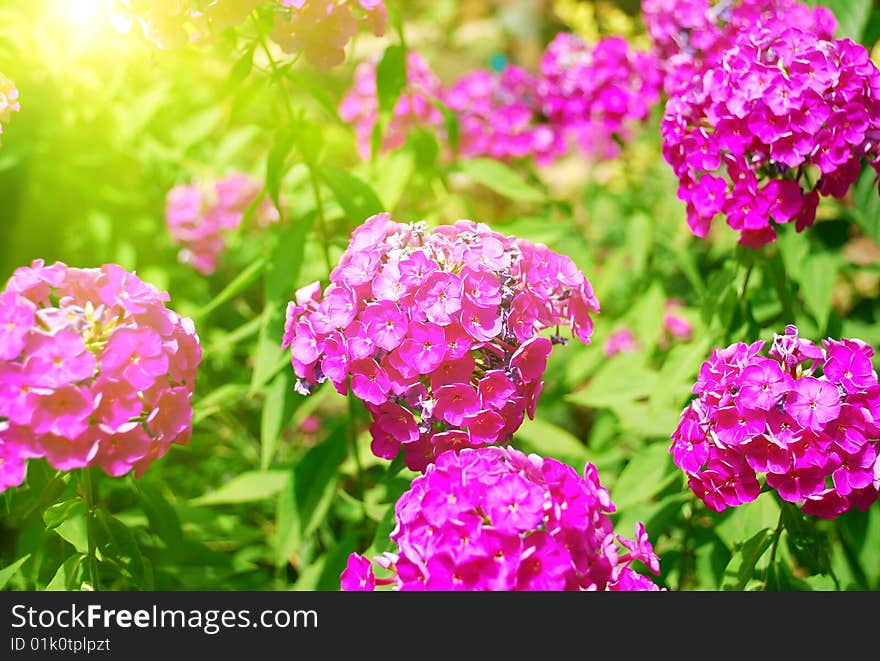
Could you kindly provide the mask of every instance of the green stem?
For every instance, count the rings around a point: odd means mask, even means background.
[[[90,468],[86,467],[80,471],[80,486],[81,496],[84,500],[86,505],[86,526],[88,549],[88,564],[89,580],[93,590],[99,591],[97,564],[96,549],[96,544],[93,533],[93,523],[95,503],[94,491],[91,478],[91,472]]]
[[[284,107],[291,121],[295,121],[295,114],[289,96],[286,92],[282,77],[280,73],[278,64],[272,55],[268,44],[257,20],[253,13],[252,18],[256,27],[257,39],[260,46],[267,58],[273,73],[273,77],[280,91]]]
[[[321,232],[322,244],[325,262],[328,274],[332,271],[333,267],[330,251],[330,236],[324,209],[319,180],[315,168],[308,160],[306,163],[309,173],[310,181],[315,201],[317,214]]]
[[[774,532],[774,537],[770,552],[770,556],[766,572],[764,583],[764,590],[766,590],[769,582],[770,572],[775,571],[775,560],[778,547],[784,527],[784,516],[782,508],[780,512],[777,526]]]
[[[356,421],[358,417],[357,413],[355,397],[350,392],[348,396],[349,415],[348,438],[356,468],[358,488],[358,498],[363,503],[365,497],[366,489],[363,466],[360,458],[357,443],[357,428]]]

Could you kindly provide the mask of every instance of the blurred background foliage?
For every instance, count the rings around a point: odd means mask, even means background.
[[[140,479],[94,475],[100,497],[93,518],[80,505],[73,479],[33,460],[25,485],[0,495],[0,583],[8,589],[79,589],[85,579],[86,525],[96,526],[101,589],[336,589],[348,553],[386,551],[395,502],[414,474],[371,456],[364,407],[324,386],[309,398],[295,394],[287,355],[279,349],[285,305],[298,287],[326,277],[355,227],[371,214],[386,209],[397,219],[445,223],[467,217],[568,254],[589,277],[602,305],[592,345],[555,348],[536,416],[516,434],[515,446],[568,462],[578,470],[593,461],[617,505],[617,532],[630,536],[635,522],[643,520],[661,558],[660,585],[672,589],[880,589],[880,508],[848,514],[835,522],[790,521],[777,568],[769,572],[754,535],[776,526],[781,513],[771,494],[717,516],[692,495],[668,454],[669,440],[701,363],[713,346],[768,337],[795,322],[805,337],[857,337],[878,346],[880,199],[869,171],[846,200],[822,202],[817,225],[807,233],[782,232],[779,241],[757,252],[742,250],[724,227],[704,241],[690,235],[676,191],[677,181],[660,154],[660,104],[617,161],[593,162],[576,152],[543,169],[526,162],[485,170],[444,157],[434,135],[416,131],[403,148],[363,163],[356,154],[354,134],[335,112],[358,63],[402,42],[423,54],[445,84],[472,69],[510,61],[534,70],[546,43],[560,30],[578,31],[589,41],[607,34],[623,34],[639,48],[647,45],[638,1],[518,0],[410,0],[387,3],[400,24],[380,38],[361,32],[349,46],[344,64],[324,73],[264,42],[265,25],[255,17],[186,48],[157,49],[138,34],[114,32],[98,1],[0,0],[0,70],[17,83],[22,107],[3,132],[0,155],[0,273],[5,281],[15,268],[39,258],[87,268],[114,261],[171,294],[171,307],[195,319],[204,350],[194,402],[196,426],[189,446],[175,446]],[[248,173],[278,193],[285,222],[262,233],[234,234],[215,274],[204,278],[179,261],[164,222],[165,195],[174,185],[217,178],[233,171]],[[880,10],[870,2],[831,1],[844,33],[872,48],[880,38]],[[639,349],[606,358],[601,347],[611,333],[623,327],[633,330]],[[678,339],[663,328],[667,302],[673,298],[693,332]]]

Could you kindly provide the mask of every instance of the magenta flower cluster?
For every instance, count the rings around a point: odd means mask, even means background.
[[[240,226],[247,210],[257,199],[261,192],[261,183],[241,173],[235,173],[218,180],[204,184],[177,185],[168,191],[166,198],[166,223],[174,243],[182,247],[177,256],[181,262],[189,265],[204,275],[210,275],[216,270],[220,257],[226,246],[226,235]],[[254,223],[260,229],[279,221],[280,215],[268,197],[263,197],[253,215]]]
[[[553,459],[526,454],[511,448],[495,447],[444,452],[395,504],[396,525],[390,536],[397,550],[375,558],[377,564],[392,573],[391,579],[377,579],[369,559],[353,553],[341,578],[342,590],[373,590],[377,585],[392,584],[395,590],[480,590],[503,591],[526,590],[659,590],[658,586],[631,566],[638,560],[658,575],[659,562],[642,523],[637,524],[635,541],[615,535],[609,514],[616,510],[607,490],[601,486],[595,466],[587,464],[582,478],[573,468]]]
[[[683,412],[670,449],[676,464],[688,475],[690,488],[715,512],[755,500],[761,491],[760,473],[765,486],[776,491],[783,500],[799,504],[804,513],[831,519],[854,508],[865,511],[880,495],[880,386],[871,362],[872,348],[856,339],[824,339],[821,347],[799,336],[796,326],[787,326],[784,334],[776,334],[766,357],[761,353],[766,342],[736,343],[724,349],[716,349],[702,366],[693,391],[697,396]]]
[[[464,75],[444,92],[442,100],[458,116],[459,132],[458,153],[465,158],[487,157],[505,161],[517,158],[534,157],[538,164],[548,164],[566,152],[566,146],[562,133],[555,127],[542,119],[538,94],[538,78],[520,67],[508,65],[499,73],[480,69]]]
[[[456,113],[460,125],[459,154],[467,158],[488,157],[503,160],[533,156],[538,164],[547,164],[570,151],[575,144],[585,152],[599,158],[616,156],[619,142],[629,139],[632,126],[647,119],[651,106],[658,101],[661,82],[658,66],[651,54],[633,52],[624,38],[607,37],[590,46],[574,34],[560,32],[546,48],[537,75],[511,64],[499,72],[476,70],[463,76],[446,89],[430,71],[424,60],[414,52],[410,53],[407,91],[397,103],[383,148],[387,150],[402,146],[411,127],[434,128],[446,142],[443,117],[433,103],[440,102]],[[370,154],[370,139],[378,117],[376,95],[375,64],[365,61],[356,71],[353,87],[340,104],[340,117],[354,125],[360,153],[366,159]]]
[[[825,7],[809,7],[796,0],[642,0],[641,7],[644,21],[663,75],[663,85],[666,93],[673,94],[689,86],[694,80],[719,63],[724,52],[732,46],[738,34],[752,30],[757,25],[783,25],[813,33],[818,39],[832,40],[837,23],[833,13]]]
[[[191,435],[191,397],[202,350],[193,323],[165,306],[170,297],[114,263],[97,268],[72,268],[60,262],[47,266],[39,259],[30,266],[17,268],[0,297],[0,490],[19,485],[24,481],[27,459],[44,457],[53,468],[64,470],[97,465],[114,477],[133,471],[139,477],[153,461],[165,454],[172,443],[185,444]]]
[[[776,239],[775,225],[794,221],[798,232],[813,224],[820,195],[843,197],[859,175],[863,158],[880,171],[878,144],[880,137],[880,73],[864,47],[849,40],[822,40],[810,33],[795,29],[759,26],[740,34],[718,62],[687,89],[669,99],[662,125],[663,153],[680,180],[679,197],[687,203],[688,224],[695,235],[705,237],[715,216],[721,214],[731,228],[740,233],[740,243],[755,248]]]
[[[538,85],[541,111],[551,126],[564,135],[567,141],[574,142],[586,153],[602,158],[615,158],[619,153],[619,143],[631,139],[631,127],[648,119],[651,108],[659,99],[662,80],[656,60],[652,54],[631,51],[628,42],[621,36],[604,37],[591,48],[579,37],[571,33],[559,33],[547,47],[540,64],[541,76]]]
[[[466,220],[428,230],[424,223],[401,224],[385,213],[371,217],[357,229],[322,295],[319,281],[298,291],[288,306],[283,346],[290,346],[299,391],[306,393],[328,378],[342,395],[350,391],[365,402],[372,415],[372,451],[379,457],[394,458],[403,446],[408,467],[421,471],[435,457],[449,448],[478,447],[507,441],[528,414],[532,418],[553,342],[564,342],[563,337],[548,338],[539,334],[542,330],[566,325],[585,344],[594,330],[591,315],[600,309],[589,282],[570,259],[543,246],[497,233],[482,224]]]
[[[285,52],[292,53],[302,52],[305,58],[320,69],[325,70],[344,62],[345,47],[364,24],[377,36],[384,35],[387,18],[387,10],[383,0],[279,0],[282,11],[277,12],[270,36]]]

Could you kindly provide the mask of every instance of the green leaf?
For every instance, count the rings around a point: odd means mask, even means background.
[[[516,433],[516,438],[531,450],[544,456],[552,456],[560,460],[566,460],[574,464],[576,468],[582,468],[588,457],[588,450],[584,443],[568,431],[540,417],[537,417],[533,420],[526,420]]]
[[[136,540],[130,529],[118,519],[105,510],[100,509],[95,513],[97,524],[97,544],[101,551],[103,558],[114,562],[129,574],[137,587],[149,587],[144,585],[145,569],[144,559]]]
[[[209,492],[190,501],[195,506],[233,504],[259,501],[274,495],[283,489],[289,480],[289,472],[280,470],[270,470],[268,471],[250,471],[242,473],[217,489]]]
[[[170,547],[178,546],[184,540],[182,527],[175,507],[171,504],[157,487],[152,484],[136,481],[137,488],[140,498],[140,505],[148,519],[150,532],[154,533]]]
[[[231,68],[229,76],[227,80],[227,90],[233,91],[246,79],[253,67],[253,56],[257,43],[255,40],[247,47],[242,55],[236,61]]]
[[[654,390],[657,384],[657,373],[647,368],[644,363],[645,359],[641,353],[620,353],[607,360],[594,374],[586,388],[565,396],[565,400],[578,405],[595,408],[612,408],[624,406],[636,400],[648,397]]]
[[[632,262],[631,266],[633,274],[636,278],[641,278],[647,267],[650,256],[654,238],[653,233],[654,225],[649,216],[642,212],[636,212],[629,220],[629,237],[628,244],[631,248]]]
[[[46,591],[68,591],[76,588],[82,579],[85,555],[76,554],[69,557],[61,564],[56,572],[45,588]]]
[[[384,211],[384,206],[375,191],[367,182],[355,175],[345,170],[329,167],[322,167],[319,172],[320,177],[330,189],[352,225],[358,225],[370,216]]]
[[[716,524],[715,531],[728,548],[732,550],[742,543],[742,541],[753,535],[758,530],[765,528],[775,529],[778,524],[780,513],[780,508],[772,493],[768,492],[762,494],[753,502],[735,508],[727,514],[722,521]]]
[[[197,311],[192,315],[195,320],[202,321],[212,312],[216,309],[234,298],[246,290],[253,282],[257,280],[264,270],[267,264],[267,259],[264,257],[260,257],[253,262],[244,270],[206,305]]]
[[[343,420],[325,441],[309,450],[289,474],[290,478],[279,497],[276,519],[275,552],[276,566],[281,566],[295,553],[323,521],[336,491],[339,467],[346,454],[346,424]]]
[[[755,574],[756,567],[762,556],[771,546],[774,534],[770,529],[762,529],[736,548],[724,574],[722,589],[730,591],[744,591]]]
[[[802,294],[806,308],[814,315],[820,333],[826,332],[831,309],[833,291],[840,264],[840,260],[838,256],[827,253],[821,253],[810,256],[806,261],[799,282]]]
[[[851,210],[853,216],[864,232],[876,242],[880,242],[880,194],[878,194],[877,173],[870,167],[865,167],[853,190],[853,198],[854,204]]]
[[[411,176],[415,170],[415,158],[411,152],[403,150],[397,150],[389,153],[379,160],[371,178],[375,185],[375,192],[381,200],[382,209],[392,213],[400,201],[410,181]]]
[[[294,297],[304,260],[305,250],[304,237],[309,235],[312,229],[315,217],[315,213],[309,213],[296,222],[291,222],[290,226],[281,234],[267,264],[264,282],[264,296],[265,304],[250,385],[250,393],[255,393],[277,374],[279,366],[283,366],[286,361],[285,351],[281,348],[287,304]]]
[[[1,570],[0,571],[0,590],[4,589],[9,581],[18,571],[22,566],[31,556],[31,554],[27,554],[8,566]]]
[[[87,522],[86,512],[84,511],[78,516],[74,517],[70,517],[54,527],[53,531],[70,544],[80,553],[88,553],[88,547]]]
[[[478,158],[461,162],[457,168],[475,181],[489,188],[499,194],[516,201],[525,202],[543,202],[548,198],[545,193],[529,183],[518,173],[508,166],[496,160],[485,158]]]
[[[394,44],[387,47],[377,65],[376,72],[377,95],[380,114],[390,114],[406,84],[407,78],[406,49],[401,44]]]
[[[283,219],[284,213],[280,200],[280,193],[281,183],[286,171],[285,162],[294,144],[295,134],[289,127],[284,127],[277,132],[274,143],[267,156],[265,181],[266,187],[276,208]]]
[[[625,467],[615,482],[611,491],[612,500],[619,510],[637,504],[649,501],[665,487],[671,479],[678,474],[669,451],[669,445],[665,443],[653,443],[648,445],[635,454]]]
[[[78,497],[53,505],[45,510],[43,514],[43,521],[48,529],[53,529],[70,518],[83,516],[87,513],[85,503]]]
[[[812,3],[827,7],[833,12],[838,22],[838,26],[834,36],[839,39],[849,38],[856,42],[860,42],[871,13],[872,0],[820,0]]]
[[[674,346],[667,355],[658,376],[658,382],[663,384],[663,388],[658,388],[651,394],[650,401],[652,409],[659,411],[665,408],[678,409],[684,405],[691,395],[693,384],[702,364],[708,357],[711,343],[710,338],[704,336],[689,343]]]
[[[261,469],[266,470],[271,464],[275,454],[282,430],[291,417],[294,408],[292,395],[294,391],[290,371],[284,370],[277,375],[268,390],[262,408],[260,432],[261,444]]]

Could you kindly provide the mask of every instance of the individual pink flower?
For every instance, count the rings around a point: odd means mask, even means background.
[[[789,325],[783,334],[776,334],[767,356],[761,355],[763,340],[750,345],[739,343],[714,351],[703,365],[693,391],[697,396],[683,411],[670,448],[674,461],[688,476],[688,484],[709,508],[719,512],[756,499],[761,490],[760,473],[766,486],[776,490],[781,498],[800,505],[805,513],[830,519],[855,507],[863,511],[880,496],[880,481],[875,480],[880,442],[880,387],[875,370],[864,371],[865,360],[869,366],[874,349],[858,339],[824,340],[821,347],[799,336],[796,327]]]
[[[75,268],[59,262],[47,267],[38,259],[29,266],[16,269],[0,296],[0,319],[4,320],[4,351],[0,356],[0,456],[0,486],[17,486],[23,478],[23,460],[42,457],[58,471],[98,465],[114,477],[133,471],[138,476],[174,443],[183,444],[190,439],[192,420],[191,398],[201,351],[193,323],[165,306],[170,297],[117,265],[108,264],[98,268]]]
[[[551,458],[528,455],[512,448],[495,447],[443,451],[410,486],[395,504],[395,527],[390,536],[395,550],[373,559],[385,576],[377,577],[372,562],[353,552],[341,577],[342,590],[374,590],[378,586],[390,586],[392,590],[471,590],[494,591],[550,590],[660,590],[653,580],[634,571],[637,561],[656,575],[660,572],[659,561],[643,525],[637,524],[635,541],[616,536],[609,516],[616,510],[593,465],[587,464],[582,477],[574,469]]]
[[[174,243],[179,246],[178,259],[205,275],[210,275],[216,270],[220,257],[226,246],[226,236],[240,226],[249,207],[256,202],[261,193],[259,182],[241,173],[235,173],[212,182],[176,186],[169,190],[166,196],[166,223]],[[261,199],[254,213],[253,222],[258,228],[264,228],[279,221],[280,217],[270,198],[266,196]]]
[[[628,328],[622,328],[611,333],[603,345],[603,353],[606,357],[610,357],[620,353],[627,353],[637,351],[639,347],[638,343],[632,331]]]
[[[378,457],[394,458],[402,448],[409,468],[421,471],[438,454],[446,449],[508,443],[527,415],[533,418],[552,346],[568,341],[560,335],[564,327],[586,344],[592,335],[592,316],[600,309],[588,280],[570,259],[537,244],[494,232],[485,225],[464,219],[429,231],[423,223],[404,224],[392,221],[388,214],[377,214],[357,228],[321,296],[315,283],[300,289],[288,307],[282,346],[290,347],[297,391],[306,395],[327,379],[340,394],[350,391],[365,402],[373,418],[371,447]],[[540,333],[557,328],[550,338]]]

